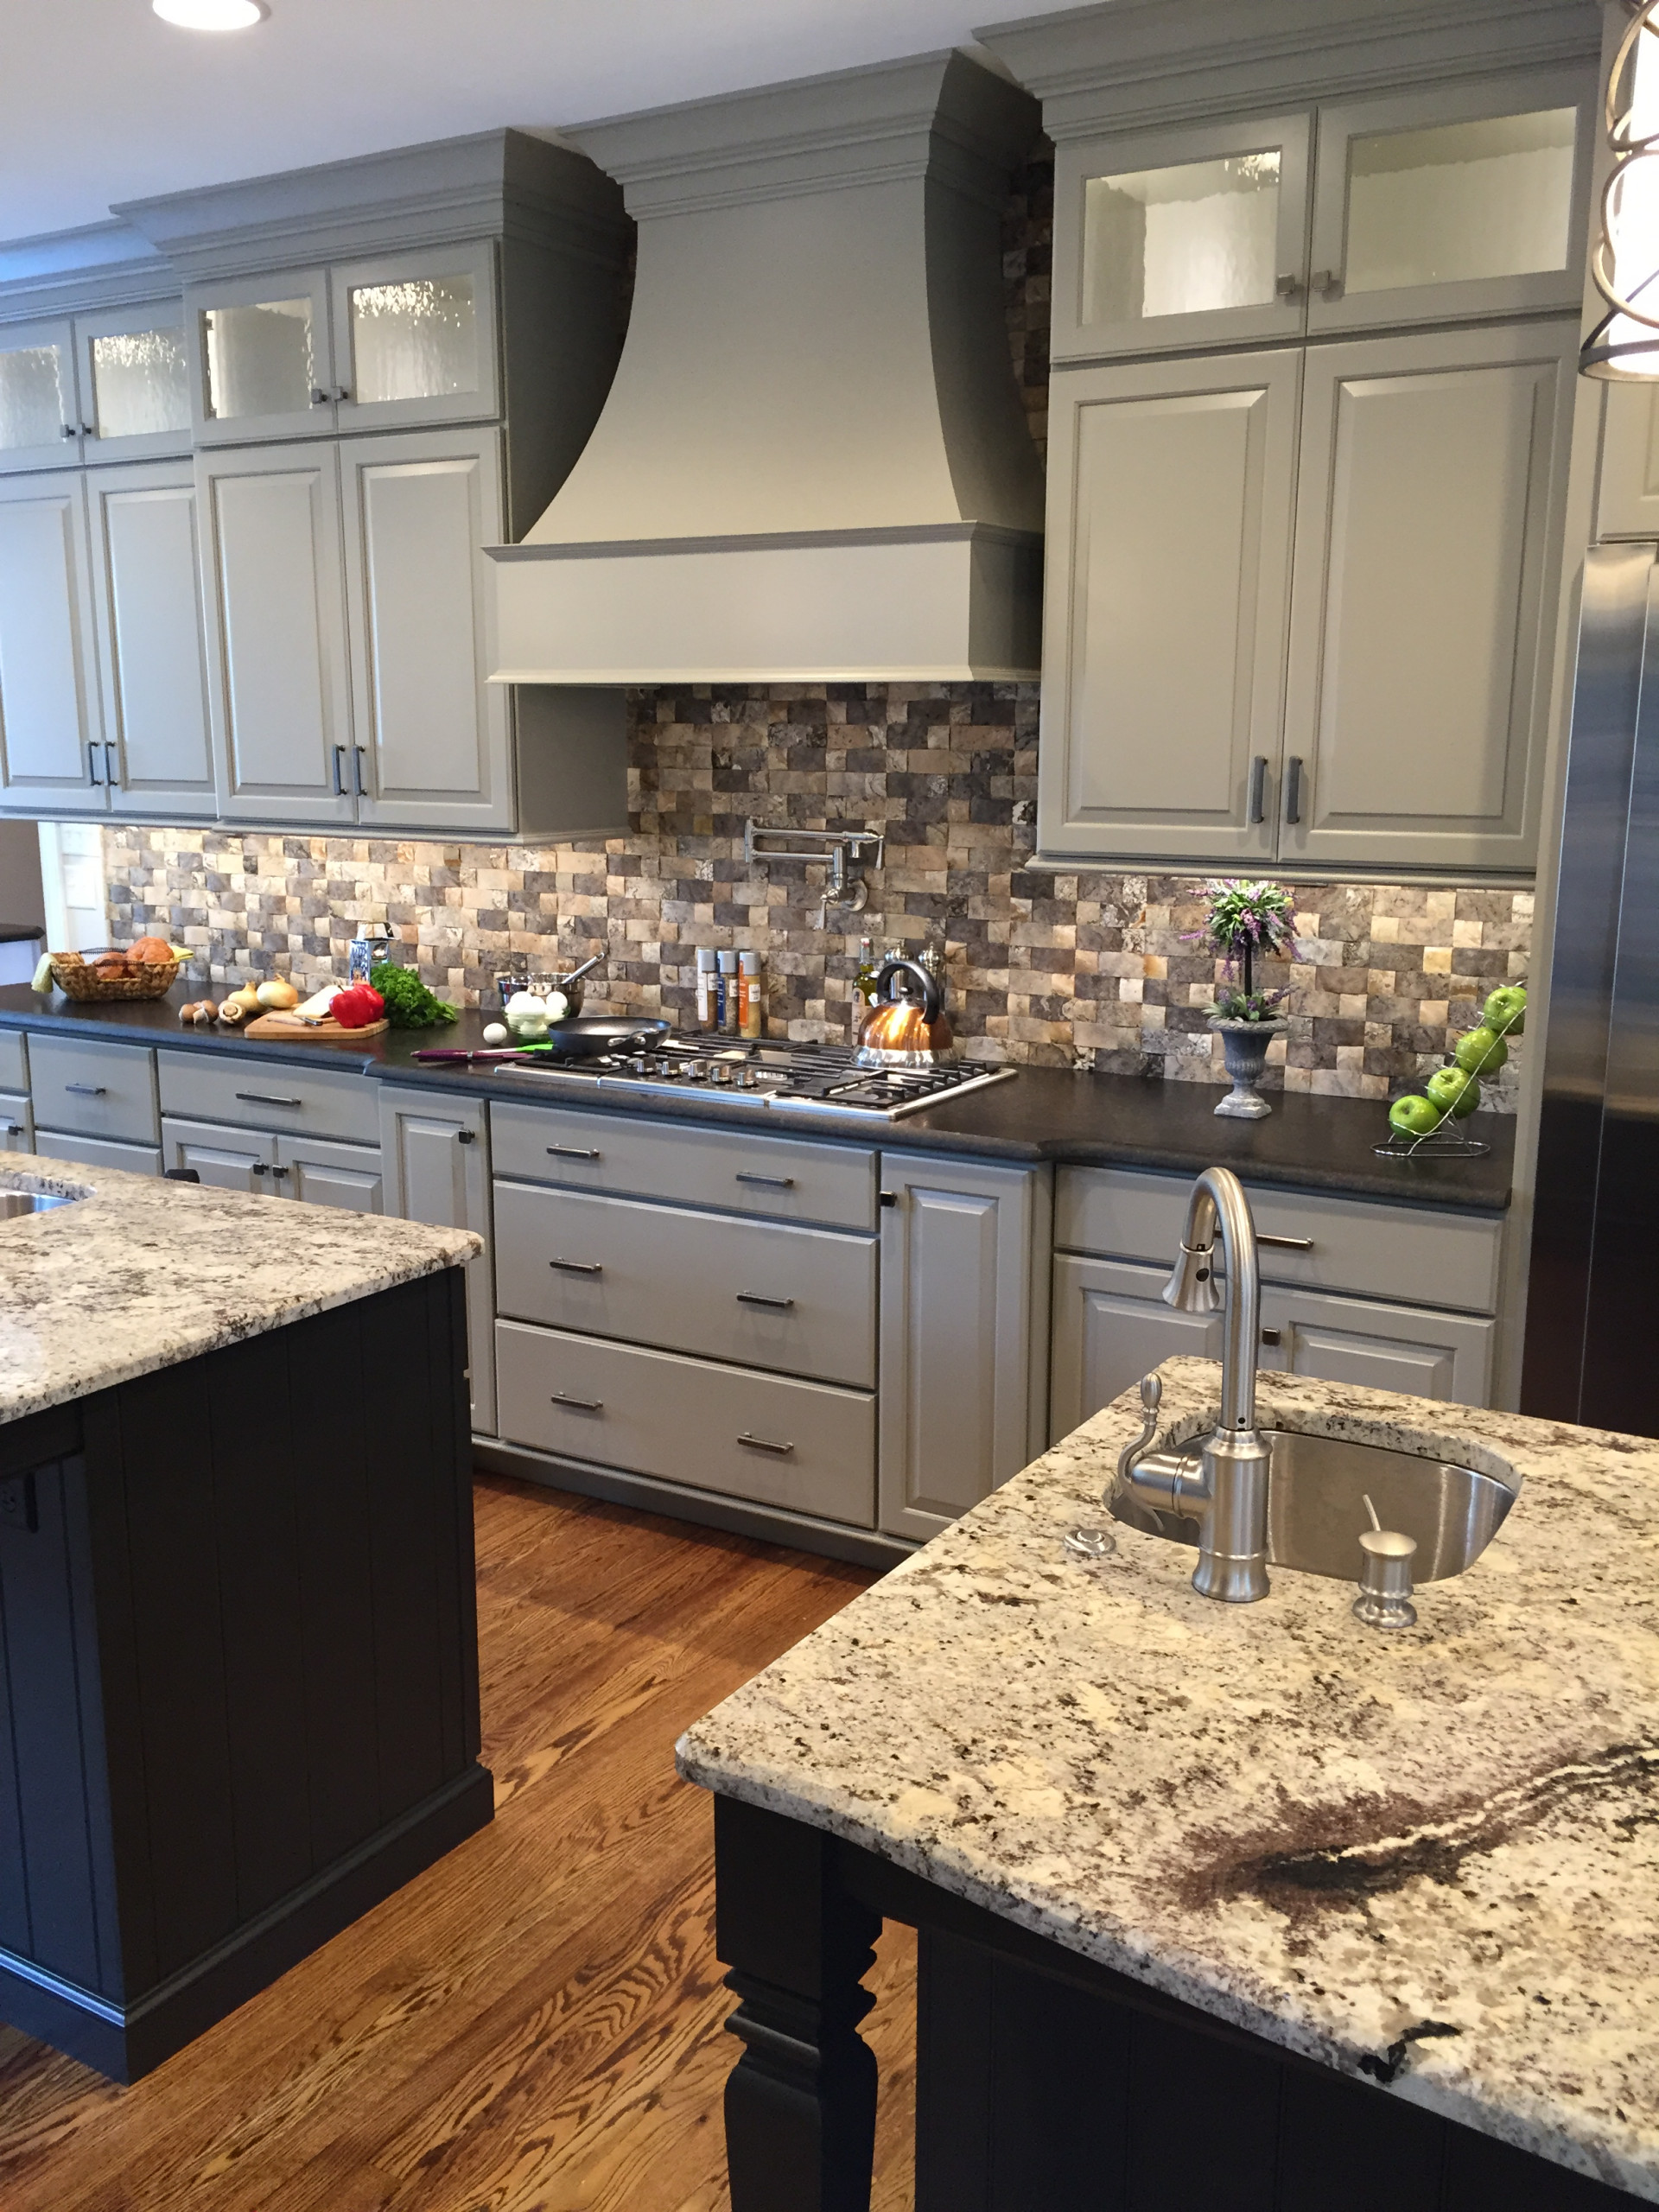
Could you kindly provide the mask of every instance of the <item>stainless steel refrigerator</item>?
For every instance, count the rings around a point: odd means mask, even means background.
[[[1645,1435],[1659,1435],[1659,545],[1631,544],[1596,547],[1586,560],[1563,821],[1522,1393],[1524,1412]]]

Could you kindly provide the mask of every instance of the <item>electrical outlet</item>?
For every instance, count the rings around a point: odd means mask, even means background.
[[[35,1483],[33,1473],[26,1473],[0,1483],[0,1525],[29,1533],[36,1532],[39,1526]]]

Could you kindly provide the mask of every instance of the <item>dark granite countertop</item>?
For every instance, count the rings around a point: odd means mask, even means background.
[[[0,922],[0,944],[8,944],[44,940],[45,931],[43,925],[8,922]]]
[[[1497,1212],[1509,1205],[1515,1129],[1512,1117],[1480,1114],[1475,1126],[1491,1148],[1489,1157],[1468,1161],[1379,1160],[1373,1150],[1387,1132],[1377,1103],[1275,1093],[1274,1115],[1255,1123],[1216,1117],[1217,1087],[1025,1067],[1015,1080],[895,1122],[844,1122],[775,1108],[760,1110],[711,1096],[579,1087],[418,1062],[412,1055],[432,1044],[480,1046],[486,1015],[471,1011],[442,1032],[392,1032],[358,1046],[254,1042],[238,1032],[181,1028],[176,1007],[201,991],[187,982],[162,1001],[77,1005],[56,995],[42,1000],[24,986],[0,987],[0,1027],[124,1039],[178,1050],[329,1066],[500,1100],[588,1106],[675,1120],[728,1122],[834,1142],[952,1152],[984,1158],[1088,1165],[1123,1165],[1192,1174],[1213,1163],[1229,1166],[1248,1180],[1426,1205]]]

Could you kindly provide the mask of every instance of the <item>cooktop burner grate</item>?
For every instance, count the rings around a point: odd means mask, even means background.
[[[892,1119],[1013,1077],[1017,1070],[957,1062],[917,1067],[860,1068],[851,1046],[745,1040],[696,1033],[657,1039],[649,1049],[571,1062],[548,1058],[496,1063],[496,1072],[583,1090],[622,1088],[660,1092],[709,1092],[740,1104],[855,1118]]]

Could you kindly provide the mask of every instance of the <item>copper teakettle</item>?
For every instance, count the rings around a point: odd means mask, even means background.
[[[926,1067],[961,1057],[950,1024],[944,1010],[944,982],[919,960],[890,957],[882,962],[873,981],[874,1001],[858,1028],[856,1065]],[[889,984],[900,975],[915,988],[890,997]]]

